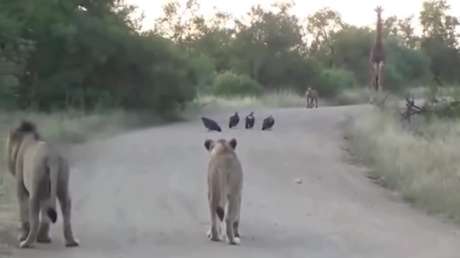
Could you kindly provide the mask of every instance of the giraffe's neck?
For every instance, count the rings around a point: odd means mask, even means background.
[[[383,43],[383,24],[381,16],[381,13],[377,13],[377,20],[376,35],[376,39],[373,49],[372,47],[371,58],[371,62],[373,63],[377,63],[384,62],[385,58]]]
[[[382,45],[383,41],[382,43],[383,26],[381,16],[382,15],[378,14],[377,22],[376,35],[376,45]]]

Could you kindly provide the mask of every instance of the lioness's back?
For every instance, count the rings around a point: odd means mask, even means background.
[[[218,185],[224,189],[227,193],[241,190],[243,177],[242,168],[241,164],[237,156],[233,153],[224,153],[226,154],[221,154],[217,157],[211,158],[210,163],[209,177],[212,177],[209,179],[218,182]]]

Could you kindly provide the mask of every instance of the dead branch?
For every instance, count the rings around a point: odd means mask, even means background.
[[[413,97],[411,99],[408,95],[405,99],[406,101],[406,107],[404,111],[402,112],[401,113],[401,117],[403,120],[407,120],[409,122],[411,121],[411,117],[414,115],[422,113],[428,111],[426,107],[419,107],[419,106],[415,104],[415,101]]]

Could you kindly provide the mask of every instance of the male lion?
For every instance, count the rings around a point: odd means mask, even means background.
[[[207,236],[213,241],[219,241],[217,222],[217,217],[224,224],[227,240],[229,244],[234,245],[239,244],[240,240],[239,229],[241,197],[243,178],[243,174],[241,165],[235,151],[237,143],[236,138],[229,141],[222,139],[215,141],[207,139],[204,144],[205,148],[210,152],[210,159],[208,167],[208,197],[211,219],[211,225]]]
[[[63,217],[63,227],[64,235],[67,247],[79,246],[79,242],[74,237],[71,225],[71,200],[68,187],[69,181],[69,168],[66,160],[61,156],[46,142],[42,140],[33,123],[24,120],[18,127],[10,131],[8,136],[6,145],[8,166],[11,173],[16,178],[17,194],[20,209],[21,231],[19,238],[20,244],[20,248],[31,248],[36,240],[42,243],[48,243],[52,241],[49,235],[49,221],[55,223],[57,219],[56,204],[56,198],[58,198],[61,206]],[[39,224],[39,213],[41,213],[41,220]]]
[[[312,107],[318,108],[318,101],[319,95],[317,90],[310,87],[308,87],[306,91],[305,95],[307,102],[307,103],[306,107],[309,108],[314,108]]]

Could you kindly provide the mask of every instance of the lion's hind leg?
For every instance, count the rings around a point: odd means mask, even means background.
[[[71,214],[71,198],[68,192],[67,187],[64,191],[58,193],[57,197],[58,197],[60,204],[63,216],[63,232],[66,243],[66,247],[75,247],[79,246],[79,242],[75,237],[72,229]]]
[[[29,248],[33,247],[33,244],[36,240],[38,233],[39,222],[40,204],[39,198],[37,193],[32,193],[31,197],[29,200],[29,217],[30,229],[26,239],[20,242],[20,248]]]
[[[37,242],[42,243],[51,243],[50,230],[50,220],[47,213],[47,207],[49,207],[45,204],[41,204],[41,220],[39,226],[37,240]]]
[[[19,204],[19,210],[21,226],[21,231],[18,237],[18,239],[20,242],[24,241],[27,237],[29,233],[30,229],[29,216],[28,218],[29,212],[29,198],[28,193],[24,186],[22,182],[18,181],[17,188],[17,197]]]

